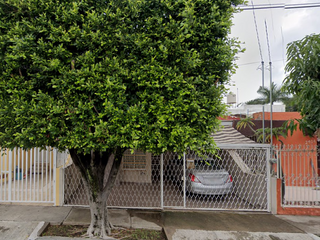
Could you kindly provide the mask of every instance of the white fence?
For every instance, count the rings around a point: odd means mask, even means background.
[[[14,150],[1,149],[0,166],[0,202],[22,202],[55,203],[55,194],[56,158],[57,150],[48,147],[45,149],[35,148],[28,151],[25,151],[19,148],[15,148]]]
[[[282,206],[301,207],[320,207],[320,178],[318,173],[320,168],[319,164],[317,146],[318,145],[310,143],[305,145],[293,145],[275,146],[275,150],[274,152],[277,159],[277,170],[278,178],[282,178]]]

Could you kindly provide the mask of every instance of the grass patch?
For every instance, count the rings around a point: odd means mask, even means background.
[[[78,225],[49,225],[46,229],[42,234],[41,236],[53,236],[72,237],[80,237],[86,233],[88,226]]]
[[[134,229],[120,228],[118,229],[113,229],[112,232],[111,237],[116,238],[114,239],[135,240],[166,240],[166,238],[163,232],[161,231],[142,229]],[[89,226],[79,225],[49,225],[45,231],[43,232],[41,236],[52,236],[73,237],[80,237],[87,233],[86,232],[88,227]]]

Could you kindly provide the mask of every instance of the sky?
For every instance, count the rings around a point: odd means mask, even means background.
[[[307,35],[314,33],[320,33],[320,6],[313,8],[287,9],[273,9],[255,10],[257,28],[260,41],[262,56],[265,63],[265,76],[264,85],[269,88],[270,82],[270,78],[269,63],[271,58],[272,65],[272,81],[280,86],[285,76],[286,52],[286,47],[288,43],[301,39]],[[236,73],[231,78],[231,86],[229,86],[230,91],[237,95],[237,103],[243,103],[253,99],[259,97],[257,90],[262,84],[261,60],[253,12],[252,10],[245,10],[234,15],[233,24],[230,37],[236,37],[242,43],[241,46],[246,49],[244,53],[240,53],[236,62],[238,66]],[[281,4],[320,3],[320,0],[252,0],[254,5],[263,4]],[[268,52],[267,36],[265,24],[267,26],[268,38],[270,47]],[[251,6],[251,0],[247,2]],[[271,57],[269,58],[269,50]]]

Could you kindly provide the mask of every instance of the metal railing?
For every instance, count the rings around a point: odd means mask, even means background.
[[[55,203],[55,187],[56,155],[57,151],[49,147],[45,149],[36,148],[26,151],[20,148],[15,148],[14,150],[2,149],[0,151],[0,202],[27,202],[50,203]]]
[[[319,168],[317,159],[318,157],[318,151],[316,143],[308,143],[304,145],[292,145],[274,146],[274,151],[277,161],[277,174],[278,178],[282,179],[282,206],[307,207],[320,207],[320,178],[318,174]]]

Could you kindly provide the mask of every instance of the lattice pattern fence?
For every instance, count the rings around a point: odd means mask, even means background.
[[[124,180],[124,170],[121,170],[118,175],[115,185],[108,199],[107,204],[108,206],[121,207],[126,207],[160,208],[160,156],[152,156],[149,171],[152,171],[149,175],[149,179],[145,178],[147,170],[134,170],[131,174],[131,181],[126,178]],[[73,164],[72,164],[65,169],[64,192],[64,205],[88,205],[88,201],[85,189],[81,179],[81,175]],[[126,175],[130,175],[130,172]]]
[[[229,147],[221,148],[217,155],[213,156],[209,154],[206,159],[212,166],[207,167],[207,163],[203,164],[199,162],[200,158],[191,152],[186,153],[184,157],[174,153],[166,153],[161,156],[150,155],[150,165],[143,169],[121,170],[118,175],[116,183],[107,201],[108,207],[145,208],[170,208],[177,209],[181,208],[190,209],[216,209],[251,210],[268,211],[268,174],[269,174],[267,162],[269,150],[267,147]],[[64,205],[87,205],[88,203],[80,175],[77,171],[73,164],[65,169],[65,179],[64,186],[65,190]],[[193,183],[191,178],[193,174],[201,178],[202,184],[207,186],[214,182],[213,187],[214,191],[220,188],[218,192],[211,192],[213,190],[203,189],[198,192],[193,187]],[[217,171],[217,176],[203,176],[209,172]],[[227,188],[225,183],[230,183]]]

